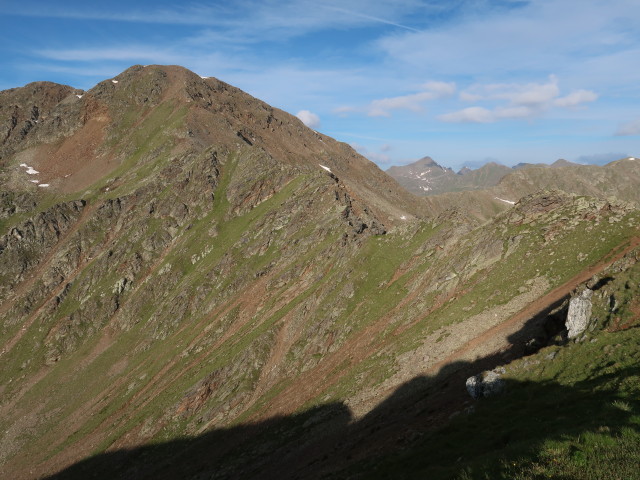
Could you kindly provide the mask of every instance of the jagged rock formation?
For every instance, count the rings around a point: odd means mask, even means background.
[[[471,221],[467,212],[429,203],[411,195],[349,147],[305,127],[299,120],[215,79],[204,79],[180,67],[136,66],[86,92],[50,85],[1,92],[4,125],[32,123],[28,129],[10,127],[2,144],[0,173],[3,189],[0,198],[0,395],[0,474],[9,478],[30,478],[56,473],[98,452],[101,468],[79,464],[76,477],[103,471],[108,478],[172,476],[180,468],[183,479],[206,475],[317,477],[368,454],[359,440],[373,437],[379,450],[396,448],[399,433],[387,419],[413,412],[417,423],[433,424],[417,405],[403,403],[404,386],[421,375],[432,375],[445,384],[451,375],[468,376],[480,370],[473,358],[520,354],[528,338],[509,340],[553,293],[566,287],[612,252],[623,252],[638,234],[639,213],[633,205],[554,192],[539,192],[484,212],[486,222]],[[353,459],[325,462],[333,453],[330,432],[346,431],[340,438],[341,451],[355,452]],[[452,394],[442,411],[459,407],[459,396]],[[168,442],[153,453],[133,448]],[[38,106],[38,121],[29,115]]]

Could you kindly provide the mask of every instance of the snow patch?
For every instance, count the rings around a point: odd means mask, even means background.
[[[503,199],[498,197],[493,197],[496,199],[509,204],[511,205],[515,205],[516,202],[508,200]]]
[[[406,220],[408,218],[404,215],[403,215],[399,218],[402,220]]]
[[[325,170],[330,173],[332,173],[330,168],[326,166],[319,164],[319,166]]]
[[[38,174],[39,172],[32,167],[24,163],[20,164],[20,167],[27,168],[26,173],[30,175]]]
[[[76,94],[76,97],[79,99],[81,99],[83,96],[84,95]]]
[[[633,161],[637,159],[634,157],[628,157],[628,160]]]
[[[112,80],[111,79],[112,83],[116,84],[119,82],[116,80]]]
[[[39,184],[38,187],[49,187],[49,184]]]
[[[32,183],[38,184],[39,182],[39,180],[30,180],[31,184]]]

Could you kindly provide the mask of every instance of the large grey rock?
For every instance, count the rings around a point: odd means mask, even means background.
[[[504,388],[504,381],[501,377],[506,372],[504,367],[498,367],[494,369],[471,377],[466,380],[466,387],[469,394],[475,399],[482,397],[488,397],[500,393]]]
[[[581,294],[573,297],[570,301],[565,325],[567,329],[569,339],[575,338],[581,334],[587,329],[591,315],[592,307],[591,298],[593,291],[589,289],[585,289]]]

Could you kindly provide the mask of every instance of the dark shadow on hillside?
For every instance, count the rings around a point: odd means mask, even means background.
[[[477,457],[496,455],[514,445],[520,445],[517,455],[535,458],[539,446],[545,441],[596,430],[606,424],[614,436],[623,425],[635,428],[628,420],[631,414],[614,406],[615,392],[598,390],[598,378],[569,387],[551,383],[506,382],[506,392],[500,397],[475,401],[466,394],[465,381],[470,376],[505,363],[505,351],[471,362],[455,362],[445,366],[434,377],[420,376],[404,384],[365,417],[355,420],[346,406],[339,403],[326,404],[297,415],[270,419],[261,423],[214,430],[197,437],[106,453],[84,460],[49,478],[53,480],[90,479],[301,479],[328,478],[414,478],[415,471],[430,472],[425,478],[450,478],[456,468]],[[621,377],[640,374],[638,367],[614,374]],[[434,432],[455,417],[455,421],[435,436]],[[385,465],[392,465],[392,474],[386,474]],[[560,308],[565,298],[553,308]],[[638,411],[638,404],[630,410]]]

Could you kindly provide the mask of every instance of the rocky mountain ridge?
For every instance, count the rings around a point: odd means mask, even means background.
[[[454,192],[489,190],[499,185],[512,185],[516,183],[528,182],[535,189],[539,189],[542,185],[561,189],[571,192],[585,191],[586,183],[609,185],[608,180],[604,182],[597,178],[598,174],[593,174],[601,169],[612,169],[621,161],[633,161],[636,157],[630,157],[602,166],[581,165],[561,159],[549,164],[519,163],[511,168],[494,162],[490,162],[477,169],[463,168],[456,174],[452,169],[443,167],[428,156],[415,162],[404,166],[393,166],[385,171],[411,193],[421,196],[431,196]],[[596,188],[590,188],[589,195],[599,195],[603,193]],[[616,192],[624,199],[630,198],[627,193]],[[541,169],[553,169],[543,174],[540,173]],[[554,179],[555,175],[561,177],[561,183]],[[626,185],[630,185],[634,182],[622,181]],[[533,193],[532,189],[528,188],[525,193]]]

